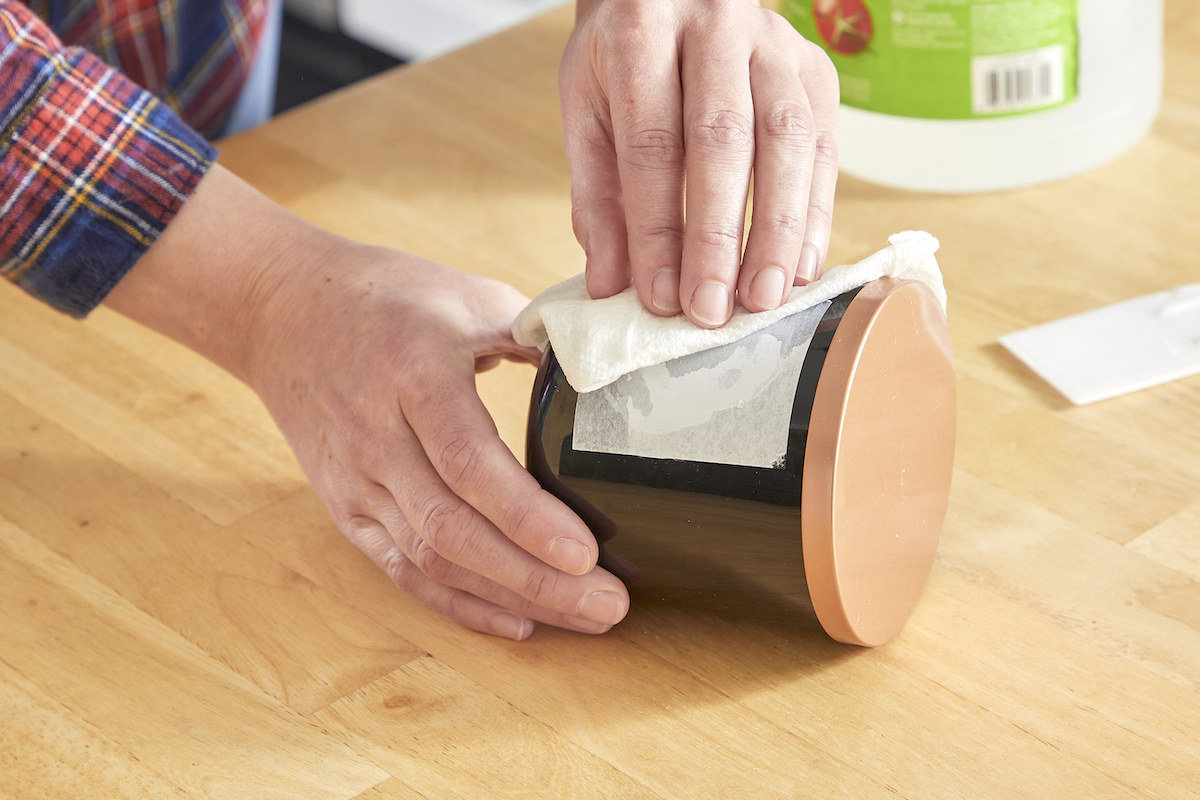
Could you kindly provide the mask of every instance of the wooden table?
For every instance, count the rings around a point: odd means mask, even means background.
[[[959,369],[960,429],[951,505],[939,556],[923,599],[900,637],[875,650],[839,646],[818,633],[788,632],[681,611],[641,608],[605,637],[543,629],[521,645],[464,631],[401,594],[333,527],[268,417],[249,390],[191,354],[103,309],[79,325],[0,285],[0,797],[466,798],[517,797],[1188,798],[1200,788],[1200,377],[1085,408],[1072,408],[996,345],[999,334],[1110,302],[1200,279],[1200,12],[1190,0],[1170,0],[1166,98],[1154,132],[1125,157],[1085,175],[1038,189],[962,198],[905,194],[842,178],[831,261],[857,261],[902,228],[926,228],[940,237]],[[299,110],[224,145],[222,161],[289,208],[335,231],[501,277],[530,295],[583,268],[569,225],[569,179],[560,140],[555,71],[572,16],[564,9],[442,60],[387,74]],[[532,369],[508,365],[478,380],[503,436],[519,455]]]

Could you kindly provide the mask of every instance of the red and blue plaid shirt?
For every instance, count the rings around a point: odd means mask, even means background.
[[[29,4],[0,0],[0,273],[62,311],[81,318],[98,305],[166,227],[216,158],[216,152],[197,130],[216,136],[224,125],[245,80],[264,24],[267,0],[33,0]]]

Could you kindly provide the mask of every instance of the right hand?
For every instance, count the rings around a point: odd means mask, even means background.
[[[633,284],[646,308],[659,316],[683,313],[700,327],[718,328],[730,319],[736,296],[750,312],[778,308],[793,287],[819,278],[828,250],[836,178],[839,84],[835,67],[821,48],[803,38],[784,18],[750,0],[579,0],[576,25],[561,62],[560,80],[575,232],[587,255],[587,286],[592,297],[608,297]],[[753,212],[743,258],[743,222],[753,173]]]

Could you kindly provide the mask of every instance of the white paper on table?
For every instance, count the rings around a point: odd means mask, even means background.
[[[1128,300],[1002,336],[999,342],[1075,405],[1085,405],[1200,373],[1200,282]]]

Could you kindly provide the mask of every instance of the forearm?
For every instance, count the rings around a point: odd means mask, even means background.
[[[604,632],[624,615],[629,605],[622,583],[596,566],[597,546],[586,526],[567,508],[541,489],[505,446],[474,389],[475,370],[498,355],[534,362],[541,354],[512,340],[511,319],[527,300],[512,287],[395,251],[359,244],[319,230],[273,203],[217,165],[164,233],[109,296],[106,304],[190,347],[246,381],[263,399],[338,527],[403,589],[474,629],[519,639],[529,636],[534,620],[589,633]]]
[[[214,165],[167,229],[110,294],[104,304],[191,348],[246,382],[250,382],[256,359],[266,345],[265,316],[274,314],[273,325],[278,326],[280,295],[291,283],[308,279],[315,265],[327,260],[336,245],[355,247],[288,212],[219,165]]]

